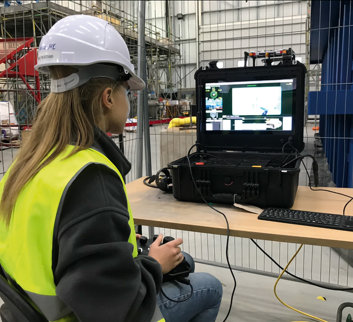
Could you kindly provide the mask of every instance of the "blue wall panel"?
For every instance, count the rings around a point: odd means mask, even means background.
[[[348,144],[347,163],[347,185],[348,187],[352,187],[353,185],[353,139],[349,139],[351,140],[348,140]],[[353,127],[350,127],[350,138],[353,138]]]
[[[320,92],[310,92],[308,98],[308,114],[320,115],[320,134],[330,170],[333,175],[333,179],[337,186],[344,186],[353,187],[353,131],[352,126],[353,106],[352,65],[353,55],[353,1],[347,0],[336,1],[312,0],[311,24],[310,63],[322,63],[321,88]]]
[[[308,99],[308,108],[309,114],[318,114],[322,115],[331,114],[339,114],[344,115],[349,114],[353,114],[353,91],[349,90],[341,90],[333,91],[329,91],[309,92]]]

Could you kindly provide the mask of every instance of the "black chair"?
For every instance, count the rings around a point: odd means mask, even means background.
[[[24,292],[14,281],[9,282],[4,270],[0,264],[0,297],[4,302],[0,309],[0,315],[2,322],[48,322],[48,320],[41,314],[30,304],[29,304],[27,295]]]

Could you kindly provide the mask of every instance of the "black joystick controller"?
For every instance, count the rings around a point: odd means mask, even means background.
[[[191,268],[188,262],[184,258],[182,262],[169,272],[163,275],[163,282],[165,282],[175,280],[184,283],[186,282],[185,278],[188,277],[189,273],[191,272]],[[150,244],[154,242],[158,236],[159,235],[154,235],[153,239],[151,242],[147,237],[143,236],[142,236],[137,240],[138,252],[139,255],[148,255],[150,247]],[[170,236],[165,236],[161,244],[162,245],[173,240],[174,240],[174,238]]]

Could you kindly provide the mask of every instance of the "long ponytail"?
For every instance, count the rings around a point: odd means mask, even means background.
[[[94,138],[94,128],[102,121],[103,117],[102,94],[105,88],[111,87],[115,90],[120,84],[107,78],[100,78],[98,79],[92,79],[82,86],[63,93],[50,93],[38,106],[36,118],[31,131],[29,138],[21,148],[14,162],[9,171],[8,177],[4,187],[0,204],[0,217],[9,226],[12,211],[16,202],[17,198],[25,184],[31,180],[39,171],[59,155],[69,143],[75,145],[73,153],[89,148],[93,144]],[[51,68],[51,77],[56,78],[61,78],[70,74],[74,71],[72,67],[55,66]]]

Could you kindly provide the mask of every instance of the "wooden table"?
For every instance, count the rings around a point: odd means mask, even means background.
[[[204,203],[183,202],[175,199],[172,194],[168,194],[158,189],[150,188],[143,184],[143,177],[127,184],[128,195],[136,225],[150,226],[225,235],[226,231],[226,223],[222,215],[214,211]],[[227,216],[230,227],[230,235],[234,236],[297,243],[353,249],[353,232],[273,222],[258,220],[257,215],[240,210],[231,205],[220,205],[213,205]],[[348,198],[327,192],[312,192],[309,187],[299,185],[293,209],[341,214]],[[324,188],[334,191],[344,193],[353,197],[353,188]],[[346,215],[353,215],[353,200],[346,210]]]

